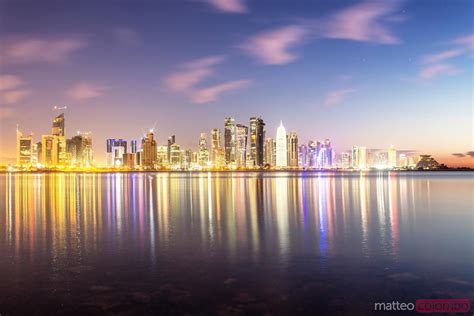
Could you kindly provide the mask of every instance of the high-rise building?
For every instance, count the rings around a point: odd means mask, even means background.
[[[264,163],[264,128],[265,124],[261,118],[251,117],[250,120],[250,157],[251,165],[258,167],[262,167]]]
[[[169,163],[168,158],[168,146],[162,145],[164,146],[157,146],[157,165],[161,167],[161,168],[166,167],[168,167]]]
[[[247,152],[247,149],[248,127],[241,124],[237,124],[236,127],[236,166],[239,168],[245,168],[246,166]]]
[[[65,136],[65,120],[64,113],[62,113],[54,118],[53,120],[52,127],[52,132],[51,132],[53,136]]]
[[[299,146],[299,157],[298,166],[305,169],[308,168],[308,163],[307,146],[304,144],[303,144]]]
[[[153,131],[151,129],[149,133],[147,133],[146,137],[142,139],[142,149],[141,166],[145,169],[154,169],[157,161],[157,147],[156,140],[154,140],[154,136]]]
[[[225,159],[225,163],[228,165],[235,163],[236,159],[236,127],[234,118],[230,117],[226,117],[224,121],[224,137]]]
[[[393,168],[397,167],[397,152],[394,146],[390,146],[390,147],[388,150],[388,168]]]
[[[16,163],[19,165],[30,165],[32,162],[32,152],[33,146],[32,135],[25,136],[20,132],[18,128],[17,127],[16,134],[17,152],[16,159]]]
[[[42,138],[42,164],[48,167],[55,167],[60,165],[64,165],[66,162],[66,142],[64,136],[48,135],[43,135]]]
[[[35,144],[36,146],[36,163],[37,163],[41,164],[42,162],[42,142],[40,141]]]
[[[265,143],[264,153],[265,153],[264,157],[265,162],[264,163],[270,167],[275,167],[276,163],[276,142],[274,139],[270,138],[266,138]]]
[[[211,130],[211,146],[210,159],[213,166],[217,166],[217,154],[221,147],[221,132],[219,128],[215,128]]]
[[[171,145],[175,144],[176,142],[175,135],[173,135],[168,138],[167,147],[167,154],[168,162],[171,161],[170,154],[171,156]]]
[[[91,133],[82,133],[78,132],[78,134],[70,139],[66,140],[66,150],[69,155],[71,163],[75,165],[86,166],[91,166],[93,163],[93,159],[92,140]]]
[[[365,169],[368,167],[367,164],[367,151],[366,147],[354,146],[353,145],[352,152],[352,168],[357,169]]]
[[[200,134],[199,145],[199,165],[204,168],[207,167],[208,167],[209,157],[209,152],[207,146],[207,135],[206,133],[202,133]]]
[[[287,137],[286,130],[281,121],[279,126],[277,130],[276,139],[276,167],[279,168],[285,168],[288,166],[287,157]]]
[[[308,159],[307,157],[308,163],[308,168],[315,168],[317,167],[318,149],[318,144],[316,141],[312,140],[313,141],[309,141],[308,146],[307,153]]]
[[[287,136],[287,162],[289,167],[293,168],[297,168],[298,166],[299,153],[298,149],[298,137],[296,133],[297,132],[290,132]]]
[[[170,165],[172,169],[180,169],[183,167],[181,166],[182,160],[180,147],[178,144],[174,143],[170,146]]]
[[[351,164],[351,157],[349,152],[342,152],[341,155],[341,166],[339,166],[343,169],[347,169],[350,168]]]
[[[124,156],[127,152],[127,142],[122,139],[106,139],[106,163],[107,167],[120,167],[124,165]]]

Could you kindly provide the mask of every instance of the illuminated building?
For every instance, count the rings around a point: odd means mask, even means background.
[[[318,149],[318,144],[316,141],[312,140],[313,141],[309,141],[308,146],[307,153],[308,167],[311,168],[315,168],[317,167]]]
[[[135,154],[133,153],[125,153],[123,156],[123,167],[125,167],[128,169],[134,169],[135,167]]]
[[[202,167],[206,167],[208,166],[209,158],[209,152],[207,146],[207,137],[206,133],[202,133],[200,134],[199,145],[199,165]]]
[[[282,120],[277,130],[276,139],[276,167],[279,168],[285,168],[288,166],[287,159],[287,137],[285,128],[282,123]]]
[[[330,139],[326,138],[323,144],[324,144],[325,152],[325,159],[322,160],[322,167],[325,168],[331,168],[333,165],[334,153],[332,148]]]
[[[171,156],[171,145],[175,144],[176,141],[175,136],[176,135],[173,135],[168,138],[167,147],[167,158],[168,162],[171,161],[170,154]]]
[[[145,169],[154,169],[157,161],[157,146],[156,142],[154,138],[153,130],[149,130],[151,131],[146,135],[146,137],[142,139],[142,147],[141,166]]]
[[[225,163],[228,165],[235,163],[236,159],[236,129],[235,120],[231,117],[227,117],[224,121],[224,139],[225,159]]]
[[[239,168],[245,168],[246,166],[247,150],[248,127],[241,124],[237,124],[236,127],[236,166]]]
[[[366,169],[367,167],[367,150],[365,147],[353,146],[352,151],[352,168],[355,169]]]
[[[66,161],[66,144],[64,136],[49,135],[42,135],[42,158],[41,160],[43,165],[49,167],[55,167],[60,165],[64,165]]]
[[[170,165],[172,169],[181,169],[181,165],[182,161],[180,146],[177,144],[175,143],[170,146]]]
[[[432,159],[431,155],[420,155],[419,158],[419,160],[416,165],[416,169],[430,170],[437,169],[441,166],[439,164],[433,157]]]
[[[42,162],[42,142],[40,141],[35,144],[36,146],[36,162],[41,164]]]
[[[157,146],[157,165],[161,167],[166,167],[169,165],[168,160],[168,146]]]
[[[296,133],[294,132],[290,132],[287,137],[287,162],[289,167],[293,168],[297,168],[298,166],[299,153],[298,148],[298,137]]]
[[[93,163],[92,138],[90,133],[81,133],[79,131],[77,135],[66,141],[66,150],[69,154],[70,158],[72,164],[83,166],[91,166]]]
[[[25,137],[17,128],[16,133],[17,153],[16,157],[16,161],[17,165],[25,166],[26,165],[30,165],[32,162],[32,135],[27,136]]]
[[[397,167],[397,152],[394,146],[390,146],[390,147],[388,150],[388,168],[393,168]]]
[[[258,167],[262,167],[264,163],[264,128],[265,124],[261,118],[253,117],[250,120],[250,157],[251,165]]]
[[[107,139],[106,142],[106,163],[107,167],[120,167],[122,166],[124,162],[124,158],[123,157],[126,152],[127,154],[127,143],[125,140],[119,139]]]
[[[307,148],[307,146],[303,144],[299,146],[299,157],[298,166],[300,166],[302,168],[307,168],[308,166]]]
[[[342,152],[341,155],[341,163],[340,167],[343,169],[347,169],[350,168],[351,164],[351,156],[349,152]]]
[[[221,132],[219,128],[215,128],[211,130],[211,146],[210,159],[212,163],[213,167],[217,165],[217,153],[221,147]]]
[[[53,119],[52,130],[51,134],[54,136],[65,136],[65,118],[63,113]]]
[[[264,157],[265,159],[264,160],[265,164],[271,167],[275,167],[276,163],[276,143],[274,139],[270,138],[266,138],[265,143],[264,153],[265,153]]]

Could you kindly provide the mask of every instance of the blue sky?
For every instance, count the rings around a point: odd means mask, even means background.
[[[234,116],[238,122],[247,124],[250,116],[262,116],[267,125],[267,136],[273,137],[281,118],[288,131],[296,131],[304,144],[311,139],[331,138],[337,152],[355,145],[384,149],[393,144],[400,149],[434,154],[437,158],[450,164],[473,164],[471,157],[456,158],[452,153],[466,153],[473,150],[473,103],[473,1],[328,1],[182,0],[177,1],[66,1],[2,1],[0,7],[0,160],[5,161],[14,156],[15,127],[18,123],[23,133],[33,132],[36,139],[49,131],[53,105],[66,105],[67,134],[72,135],[77,130],[93,132],[96,159],[102,162],[106,138],[140,138],[141,128],[149,128],[155,124],[159,143],[164,144],[169,135],[176,134],[178,143],[187,148],[196,148],[200,132],[223,126],[224,116]]]

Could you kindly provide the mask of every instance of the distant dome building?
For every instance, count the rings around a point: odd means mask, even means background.
[[[432,159],[431,155],[420,155],[420,159],[418,163],[416,165],[416,169],[438,169],[440,168],[440,164],[433,158]]]

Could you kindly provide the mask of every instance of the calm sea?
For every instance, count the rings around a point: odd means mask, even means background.
[[[375,302],[411,302],[423,298],[474,298],[474,173],[450,172],[392,172],[370,173],[299,172],[237,173],[19,174],[0,174],[0,315],[35,314],[118,314],[122,315],[165,314],[241,315],[246,314],[373,314]]]

